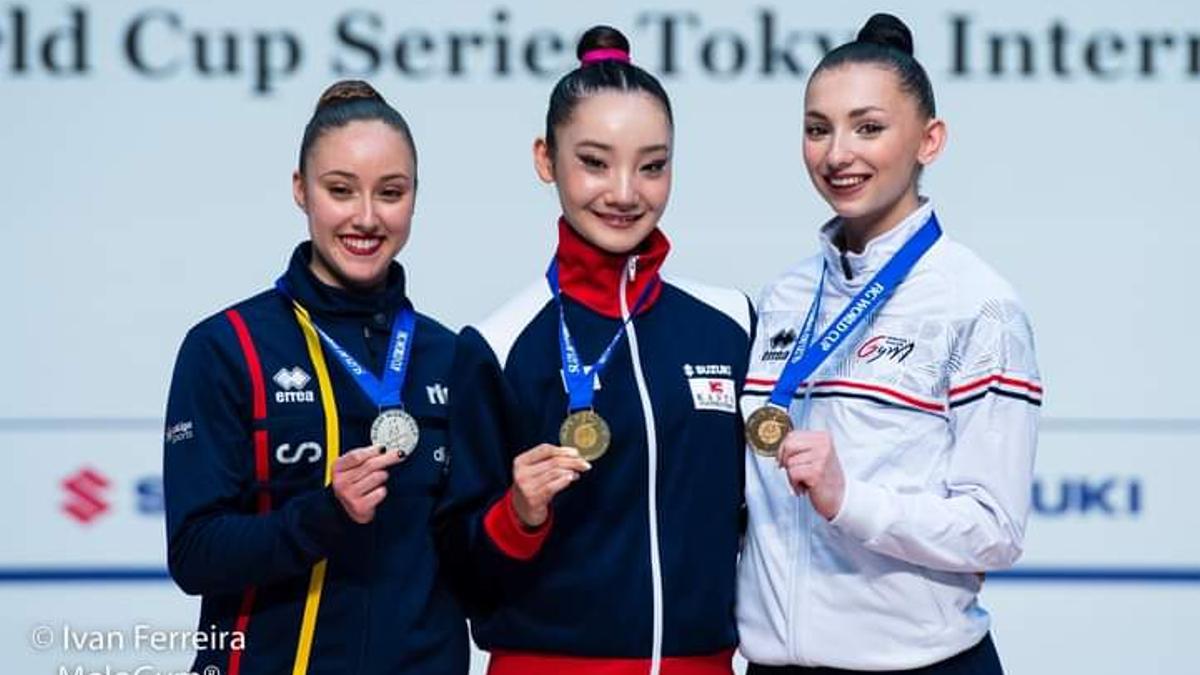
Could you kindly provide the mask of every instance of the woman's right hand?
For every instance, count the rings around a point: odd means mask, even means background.
[[[382,446],[370,446],[352,450],[338,457],[334,464],[332,480],[333,492],[351,519],[358,524],[366,524],[373,520],[376,508],[386,496],[387,468],[402,461],[398,452],[383,452]]]
[[[539,527],[549,518],[549,505],[555,495],[579,478],[580,474],[591,469],[591,464],[581,458],[578,451],[574,448],[541,444],[515,457],[513,464],[513,474],[514,478],[512,494],[513,506],[523,525],[531,529]]]

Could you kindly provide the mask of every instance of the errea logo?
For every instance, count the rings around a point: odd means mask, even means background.
[[[314,402],[315,398],[313,391],[304,389],[312,379],[306,372],[297,366],[290,369],[280,368],[273,376],[273,380],[280,390],[275,392],[275,398],[278,403],[305,402]]]
[[[797,338],[797,333],[793,328],[789,327],[781,330],[770,336],[768,340],[768,346],[761,356],[761,360],[765,362],[780,361],[787,360],[791,354],[791,349],[793,344]]]

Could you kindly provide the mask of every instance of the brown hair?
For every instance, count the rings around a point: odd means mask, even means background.
[[[390,105],[374,87],[362,80],[341,80],[329,86],[320,96],[312,116],[306,126],[301,144],[299,158],[299,172],[304,175],[306,161],[314,143],[327,131],[345,126],[353,121],[366,120],[379,120],[392,127],[404,137],[413,155],[415,169],[417,154],[414,139],[407,123],[401,114]]]

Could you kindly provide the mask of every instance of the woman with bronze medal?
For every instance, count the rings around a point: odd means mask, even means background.
[[[875,14],[852,41],[827,54],[810,77],[805,95],[804,158],[812,183],[837,214],[820,231],[820,254],[797,265],[767,287],[758,308],[757,335],[746,383],[748,536],[739,567],[737,623],[750,674],[885,672],[992,675],[1002,670],[989,633],[990,618],[976,600],[986,572],[1011,566],[1019,556],[1029,507],[1041,390],[1029,321],[1011,286],[965,247],[944,235],[930,200],[918,194],[918,178],[945,146],[945,123],[936,117],[930,80],[913,56],[912,35],[899,18]]]
[[[736,636],[733,613],[735,566],[740,528],[742,427],[735,405],[749,343],[750,307],[744,294],[665,279],[659,272],[670,247],[658,225],[670,194],[673,126],[669,99],[656,78],[631,62],[629,43],[619,31],[602,25],[585,32],[576,51],[581,64],[558,82],[551,96],[545,134],[534,143],[534,167],[542,180],[555,186],[563,214],[557,224],[558,246],[543,278],[488,319],[461,332],[454,371],[452,492],[460,497],[461,540],[473,585],[472,631],[478,645],[491,652],[489,673],[729,673]]]
[[[406,120],[366,82],[342,81],[325,90],[306,128],[293,181],[294,200],[307,217],[310,240],[299,245],[275,286],[201,322],[187,334],[177,360],[168,404],[164,464],[169,560],[172,576],[186,593],[203,595],[199,625],[240,635],[231,648],[198,652],[192,671],[215,669],[228,675],[346,673],[466,673],[468,658],[464,617],[438,563],[432,517],[447,483],[446,399],[425,394],[448,383],[454,348],[454,333],[414,309],[406,293],[404,269],[393,260],[409,239],[417,186],[416,149]]]

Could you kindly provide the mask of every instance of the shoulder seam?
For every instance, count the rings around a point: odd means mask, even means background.
[[[664,280],[681,291],[720,312],[736,323],[748,337],[751,333],[750,299],[740,290],[707,285],[689,280],[663,276]]]
[[[549,289],[545,282],[541,281],[528,286],[486,318],[473,326],[494,353],[501,368],[505,367],[509,353],[517,340],[534,318],[552,299]]]

